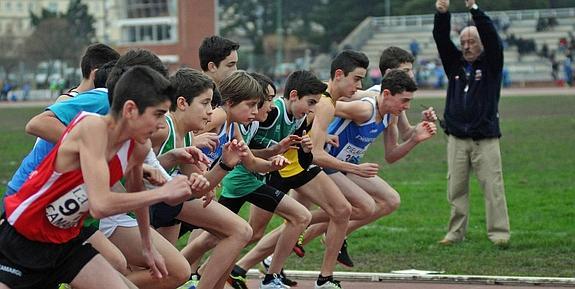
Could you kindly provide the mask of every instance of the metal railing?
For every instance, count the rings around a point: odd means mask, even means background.
[[[403,28],[408,28],[421,27],[429,25],[433,25],[434,14],[428,14],[424,15],[389,16],[377,17],[371,17],[372,21],[372,27],[376,28],[380,31],[393,30],[397,31]],[[560,19],[562,18],[575,17],[575,8],[561,8],[559,9],[544,9],[522,10],[500,11],[488,11],[488,14],[492,17],[506,18],[511,22],[515,21],[530,20],[535,20],[535,21],[541,17],[554,17]],[[455,13],[451,16],[454,18],[461,18],[465,19],[469,15],[466,13]]]

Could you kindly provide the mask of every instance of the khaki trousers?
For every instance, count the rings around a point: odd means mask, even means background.
[[[501,239],[508,240],[510,236],[510,227],[503,180],[499,139],[495,138],[476,140],[470,138],[462,139],[449,135],[447,149],[448,169],[448,200],[451,206],[451,213],[446,240],[463,241],[468,227],[469,201],[469,172],[474,171],[484,195],[486,222],[488,237],[492,241]]]

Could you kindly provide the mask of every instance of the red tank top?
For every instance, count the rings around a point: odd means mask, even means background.
[[[5,198],[6,219],[19,233],[31,240],[50,243],[64,243],[76,237],[80,232],[84,218],[88,215],[89,208],[86,190],[83,179],[81,168],[65,173],[55,172],[55,164],[57,153],[62,141],[75,126],[88,115],[100,115],[83,112],[75,117],[50,153],[30,176],[18,192]],[[121,147],[114,157],[108,162],[111,186],[120,180],[125,171],[134,146],[134,140],[128,140]]]

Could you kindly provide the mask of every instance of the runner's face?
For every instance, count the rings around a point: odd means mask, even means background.
[[[365,68],[357,67],[346,76],[343,71],[338,69],[336,72],[336,81],[338,89],[340,92],[340,97],[350,97],[355,94],[356,91],[362,88],[362,80],[365,78],[367,71]]]
[[[295,118],[299,118],[303,117],[307,114],[313,112],[314,112],[316,104],[318,103],[321,96],[322,95],[318,94],[316,95],[307,95],[300,98],[294,102],[292,108],[293,106],[292,113]]]
[[[212,112],[212,108],[211,104],[213,93],[213,89],[208,89],[196,97],[195,97],[189,105],[186,104],[185,110],[187,123],[189,123],[189,127],[191,131],[202,130],[210,119]]]
[[[213,73],[215,82],[219,83],[224,79],[235,71],[237,70],[238,55],[236,50],[233,50],[226,58],[222,60],[212,73]]]
[[[399,115],[402,111],[407,110],[410,108],[410,103],[413,98],[413,92],[409,92],[405,91],[404,92],[393,95],[388,91],[390,90],[384,90],[384,93],[388,93],[389,95],[390,105],[391,111],[390,113],[394,115]]]
[[[259,98],[254,98],[252,99],[244,100],[234,106],[230,107],[227,113],[230,113],[232,122],[237,122],[246,125],[254,121],[256,116],[258,112],[257,103],[259,102]]]
[[[415,77],[413,69],[413,63],[409,62],[403,62],[405,63],[401,63],[398,68],[399,69],[405,72],[413,79],[415,79]]]
[[[269,86],[268,84],[267,91],[267,96],[261,108],[258,109],[258,112],[255,118],[256,121],[258,121],[262,122],[266,120],[268,116],[269,113],[274,106],[273,101],[274,96],[275,98],[275,92],[270,84]]]
[[[160,129],[164,128],[166,124],[165,119],[165,115],[168,110],[170,106],[171,102],[169,100],[159,104],[155,106],[151,106],[146,108],[144,112],[136,117],[133,122],[133,128],[129,131],[131,131],[131,137],[139,143],[143,144],[156,132]]]

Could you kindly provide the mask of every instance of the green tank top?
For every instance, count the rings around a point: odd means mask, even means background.
[[[251,193],[264,184],[263,180],[264,176],[258,173],[250,171],[242,165],[239,164],[230,172],[224,177],[221,183],[222,187],[221,196],[228,198],[239,198]],[[239,128],[245,143],[249,144],[258,130],[259,124],[256,120],[249,125],[245,126],[240,124]]]
[[[165,115],[168,126],[168,135],[166,139],[160,148],[159,153],[158,151],[158,156],[168,152],[176,148],[176,133],[174,124],[172,119],[169,115]],[[191,132],[188,132],[184,138],[184,147],[191,146],[192,144],[192,139]],[[174,167],[166,171],[171,175],[172,175],[177,171],[177,167]]]

